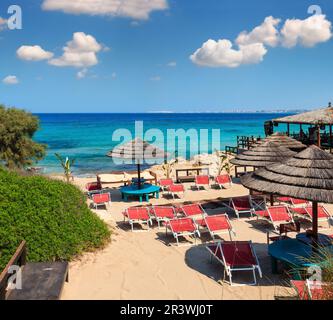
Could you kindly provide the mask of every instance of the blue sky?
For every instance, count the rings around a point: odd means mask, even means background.
[[[322,107],[333,99],[332,60],[333,46],[330,23],[333,19],[333,2],[328,0],[314,2],[323,10],[317,31],[309,38],[312,31],[305,28],[316,27],[307,11],[314,1],[301,1],[271,0],[267,1],[207,0],[153,0],[150,8],[144,8],[139,12],[133,6],[142,4],[143,0],[123,0],[122,10],[112,11],[114,0],[103,0],[107,12],[93,12],[93,0],[87,0],[89,7],[79,8],[75,13],[68,6],[69,1],[59,0],[56,8],[53,0],[10,1],[1,0],[0,10],[0,64],[0,103],[27,109],[33,112],[149,112],[153,111],[194,112],[245,110],[267,110]],[[73,33],[79,33],[93,48],[87,59],[73,67],[63,55],[63,46],[76,56],[79,49],[73,39]],[[7,10],[11,4],[21,5],[23,15],[23,30],[9,30],[1,22],[9,17]],[[248,34],[256,27],[261,25],[270,16],[281,20],[276,26],[278,34],[273,40],[261,39],[262,35]],[[248,35],[242,50],[236,40],[240,33],[246,30]],[[43,54],[43,60],[36,58],[36,51],[32,61],[31,46],[39,46]],[[287,19],[292,19],[285,35],[281,32]],[[220,47],[229,44],[223,40],[229,40],[233,51],[226,51]],[[27,46],[24,50],[18,51],[22,46]],[[209,39],[214,41],[205,45]]]

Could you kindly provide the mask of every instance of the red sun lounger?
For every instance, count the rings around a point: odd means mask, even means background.
[[[191,218],[179,218],[181,219],[176,219],[170,220],[166,222],[166,233],[168,229],[171,231],[177,242],[178,247],[179,245],[179,241],[178,237],[183,236],[194,236],[196,242],[196,236],[200,237],[200,233],[197,227],[197,226]]]
[[[279,202],[291,203],[291,197],[278,197],[277,200]]]
[[[199,176],[195,176],[195,186],[199,191],[200,187],[202,187],[206,188],[206,186],[210,187],[210,179],[208,175],[197,175]]]
[[[229,174],[225,174],[223,175],[218,175],[215,179],[216,184],[222,189],[224,188],[228,188],[232,186],[232,182],[231,178]]]
[[[307,279],[306,281],[298,280],[291,280],[291,284],[294,288],[295,289],[300,300],[320,300],[324,298],[325,292],[325,286],[327,286],[328,285],[319,281],[312,281]]]
[[[172,184],[173,186],[173,180],[171,179],[160,179],[159,182],[160,188],[161,186],[162,191],[168,191],[168,189]]]
[[[222,241],[222,242],[206,246],[210,252],[219,262],[223,264],[224,268],[224,281],[226,274],[229,278],[229,281],[232,286],[234,286],[232,279],[232,272],[239,271],[252,271],[253,275],[253,282],[244,284],[237,284],[240,285],[256,285],[257,281],[256,274],[256,269],[258,272],[260,277],[262,277],[261,269],[255,252],[251,241]]]
[[[239,219],[240,215],[240,213],[250,213],[252,218],[255,211],[252,204],[250,196],[242,196],[244,197],[239,197],[231,198],[229,202],[229,206],[233,209],[238,219]]]
[[[294,213],[302,217],[312,220],[313,212],[312,206],[310,205],[311,206],[301,207],[291,207],[290,210]],[[329,213],[324,206],[320,205],[319,207],[318,205],[318,221],[327,221],[330,228],[330,219],[332,219],[331,215]]]
[[[170,193],[172,195],[173,199],[175,199],[175,195],[178,195],[179,199],[181,197],[180,194],[181,194],[183,198],[185,191],[185,190],[184,186],[181,184],[173,184],[168,187],[169,194]]]
[[[291,198],[290,199],[290,200],[292,204],[294,207],[301,206],[308,206],[310,204],[309,201],[301,199]]]
[[[255,213],[259,219],[259,217],[260,217],[265,219],[272,224],[275,230],[279,231],[280,224],[285,223],[294,223],[294,221],[292,215],[289,211],[288,207],[282,205],[280,206],[275,206],[269,207],[265,210],[257,211]]]
[[[191,204],[187,205],[184,205],[180,207],[182,213],[187,217],[192,217],[203,218],[207,215],[205,211],[200,204]]]
[[[111,198],[110,193],[103,193],[99,194],[92,194],[92,199],[94,208],[96,209],[100,206],[110,205],[111,203]]]
[[[206,216],[204,219],[200,220],[196,220],[196,223],[200,226],[207,229],[211,236],[213,240],[215,240],[215,236],[218,235],[229,233],[230,240],[232,240],[232,236],[231,234],[232,232],[235,236],[235,233],[231,225],[229,218],[227,214],[218,214],[220,215]]]
[[[96,182],[90,182],[85,185],[85,187],[88,197],[91,198],[92,194],[100,193],[102,191],[102,187],[100,183]]]
[[[124,218],[124,222],[127,218],[131,228],[132,232],[134,232],[134,223],[145,224],[146,224],[148,229],[147,232],[149,229],[149,224],[152,225],[151,217],[150,217],[149,213],[149,209],[146,207],[131,207],[133,208],[128,208],[124,213],[123,211]]]
[[[330,228],[330,219],[332,219],[331,215],[329,213],[324,206],[320,205],[318,207],[318,221],[327,221]],[[310,219],[312,220],[313,216],[313,210],[312,206],[307,206],[306,208],[305,206],[306,212],[307,212]]]
[[[283,202],[292,204],[295,207],[305,206],[309,205],[309,201],[301,199],[294,198],[290,197],[279,197],[276,199],[280,202]]]
[[[160,223],[163,222],[167,222],[167,221],[175,218],[176,216],[175,210],[173,207],[159,206],[153,206],[152,211],[152,212],[155,217],[158,224],[159,229],[160,227]]]

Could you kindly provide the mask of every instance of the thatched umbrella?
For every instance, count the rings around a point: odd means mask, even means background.
[[[106,155],[113,158],[123,159],[125,161],[131,160],[133,164],[137,164],[138,180],[138,188],[141,189],[141,166],[146,160],[157,159],[163,159],[168,156],[164,151],[158,148],[139,138],[135,138],[135,139],[129,142],[116,147]]]
[[[244,186],[252,190],[285,196],[293,197],[310,201],[312,201],[313,210],[313,237],[316,242],[318,239],[318,202],[329,203],[333,203],[333,156],[317,147],[313,145],[281,163],[272,164],[242,177],[241,181]]]
[[[277,132],[263,139],[263,141],[271,141],[276,143],[280,146],[281,146],[285,147],[294,151],[298,151],[298,152],[305,149],[307,146],[303,144],[299,141],[286,135],[285,133],[283,133]]]
[[[275,142],[262,140],[256,145],[250,149],[245,151],[240,154],[236,155],[237,156],[233,159],[229,162],[237,166],[248,166],[256,168],[261,168],[273,163],[281,161],[285,159],[294,155],[295,153],[287,148],[279,145]]]

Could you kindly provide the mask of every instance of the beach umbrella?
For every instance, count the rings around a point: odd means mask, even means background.
[[[333,156],[313,145],[281,163],[274,163],[242,177],[241,181],[244,186],[249,189],[261,192],[265,192],[282,196],[292,197],[312,201],[313,221],[312,231],[315,242],[318,240],[318,203],[333,203]]]
[[[164,159],[168,156],[167,153],[153,145],[139,138],[135,138],[135,139],[129,142],[116,147],[110,152],[106,155],[113,158],[122,159],[127,162],[130,160],[130,162],[137,165],[138,181],[138,188],[141,189],[141,165],[145,163],[148,160],[160,159]]]
[[[272,141],[268,141],[262,140],[257,144],[250,149],[238,154],[235,158],[230,160],[230,164],[231,163],[237,166],[248,166],[258,168],[264,167],[270,164],[281,161],[285,159],[294,155],[296,153],[289,149],[278,144]]]
[[[298,151],[298,152],[305,149],[307,146],[303,144],[299,141],[293,138],[288,136],[285,133],[277,132],[263,139],[263,141],[269,141],[277,143],[280,147],[281,146],[285,147],[294,151]]]

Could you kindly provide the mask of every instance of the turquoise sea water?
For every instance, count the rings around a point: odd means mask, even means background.
[[[274,119],[285,114],[259,113],[218,113],[211,114],[205,113],[197,114],[36,114],[40,118],[41,128],[34,137],[39,142],[46,143],[48,147],[46,158],[37,165],[44,167],[46,172],[61,172],[62,170],[54,154],[56,152],[77,160],[73,171],[77,175],[99,172],[105,172],[121,170],[130,170],[135,168],[128,165],[115,165],[112,159],[105,155],[114,148],[120,141],[113,141],[112,135],[116,129],[128,129],[134,137],[135,121],[143,121],[144,134],[149,129],[158,128],[164,135],[164,140],[159,138],[153,143],[162,148],[166,145],[167,129],[182,129],[186,130],[195,129],[198,133],[200,129],[208,129],[208,139],[201,139],[201,150],[212,152],[212,129],[220,129],[221,149],[226,145],[236,145],[236,136],[246,135],[264,136],[264,121]],[[190,143],[192,147],[197,143],[187,141],[187,157],[192,156],[195,151],[189,149]],[[179,150],[180,156],[184,150]]]

